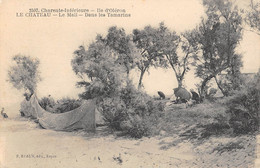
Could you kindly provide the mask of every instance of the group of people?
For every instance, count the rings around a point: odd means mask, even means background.
[[[174,94],[176,98],[176,99],[172,101],[177,104],[182,103],[186,103],[191,100],[192,100],[196,103],[200,103],[201,100],[199,94],[197,93],[192,89],[191,88],[190,92],[184,88],[180,87],[173,89],[174,90]],[[160,96],[160,99],[165,99],[165,95],[162,91],[158,91],[158,95]]]

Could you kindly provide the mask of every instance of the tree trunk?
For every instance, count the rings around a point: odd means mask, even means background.
[[[178,88],[181,88],[183,85],[183,78],[179,79],[178,78],[177,76],[178,86]]]
[[[127,79],[129,79],[130,69],[127,65],[128,64],[125,64],[127,76]]]
[[[178,84],[178,88],[182,87],[183,85],[183,76],[185,75],[178,75],[178,74],[176,70],[177,69],[175,69],[173,64],[171,64],[171,66],[175,74]]]
[[[141,74],[139,79],[138,90],[141,89],[142,85],[142,81],[145,71],[143,70],[142,69]]]
[[[216,82],[216,83],[218,87],[221,91],[224,96],[228,96],[228,93],[224,91],[224,90],[220,85],[218,81],[216,76],[214,77]]]
[[[206,96],[205,92],[205,88],[209,80],[210,81],[214,76],[215,75],[211,75],[204,79],[203,83],[202,81],[201,90],[201,99],[204,99],[202,98]]]

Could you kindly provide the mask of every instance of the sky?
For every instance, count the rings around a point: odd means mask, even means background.
[[[37,90],[38,97],[46,96],[50,94],[57,99],[64,97],[76,97],[82,90],[75,87],[75,83],[79,80],[72,70],[70,62],[73,57],[73,52],[81,45],[87,45],[93,41],[98,33],[105,35],[109,27],[115,25],[119,27],[123,27],[127,33],[131,33],[133,29],[137,28],[141,29],[147,25],[156,26],[163,21],[170,29],[180,33],[184,31],[193,29],[200,21],[200,17],[204,15],[204,9],[200,0],[162,0],[158,1],[140,0],[118,0],[104,1],[98,0],[94,1],[86,0],[40,0],[36,1],[32,0],[2,0],[0,3],[0,89],[0,106],[11,106],[16,103],[20,103],[22,99],[22,92],[15,89],[7,81],[7,71],[12,64],[11,59],[14,55],[18,54],[29,55],[33,57],[37,57],[41,62],[40,69],[42,80],[38,85]],[[52,9],[63,8],[80,8],[94,10],[98,8],[104,9],[109,8],[125,9],[126,13],[130,13],[132,17],[126,18],[100,18],[78,17],[71,18],[53,17],[47,18],[17,17],[15,13],[28,13],[30,8],[48,8]],[[159,89],[169,95],[172,94],[172,89],[178,85],[174,74],[171,69],[166,70],[158,68],[159,69],[151,69],[149,75],[147,72],[144,77],[144,83],[145,91],[151,95],[155,95]],[[244,66],[241,72],[257,72],[259,67],[260,43],[260,37],[254,33],[246,30],[240,45],[239,50],[243,55]],[[189,88],[193,88],[199,80],[194,78],[193,72],[186,75],[185,85]],[[247,5],[249,0],[236,0],[242,6]],[[132,76],[136,83],[140,74],[136,73]]]

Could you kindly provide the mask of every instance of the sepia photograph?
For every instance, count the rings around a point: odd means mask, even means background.
[[[0,168],[256,168],[260,167],[260,0],[94,0],[0,0]]]

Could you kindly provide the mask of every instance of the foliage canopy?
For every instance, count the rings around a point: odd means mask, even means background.
[[[38,68],[39,68],[40,61],[37,58],[33,58],[29,56],[17,55],[13,57],[13,61],[14,61],[16,65],[11,66],[8,72],[8,80],[14,87],[18,89],[18,90],[23,89],[24,89],[26,93],[28,90],[30,94],[33,94],[35,92],[37,85],[37,83],[41,80]]]

